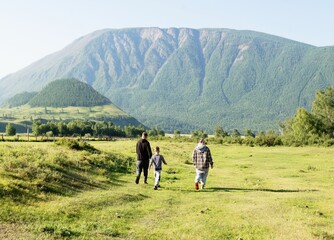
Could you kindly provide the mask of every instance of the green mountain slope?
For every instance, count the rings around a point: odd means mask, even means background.
[[[247,31],[239,31],[227,29],[186,29],[171,28],[167,29],[151,28],[135,28],[114,30],[107,29],[94,32],[80,38],[60,51],[48,56],[20,71],[0,80],[0,102],[22,91],[39,91],[53,79],[66,78],[77,78],[87,83],[118,106],[148,126],[159,126],[168,131],[178,129],[184,132],[198,128],[211,130],[218,124],[227,130],[235,128],[242,130],[249,128],[253,130],[278,129],[278,123],[294,113],[297,107],[305,107],[309,109],[316,91],[334,83],[334,47],[317,47],[262,33]]]
[[[80,106],[87,107],[104,105],[112,103],[109,99],[103,96],[87,84],[79,81],[75,79],[60,79],[62,80],[57,80],[50,83],[44,88],[27,103],[33,107],[57,107]]]
[[[3,105],[3,106],[10,107],[15,107],[27,104],[37,93],[38,92],[25,92],[17,94],[6,101]]]

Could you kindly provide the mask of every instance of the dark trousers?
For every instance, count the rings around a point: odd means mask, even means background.
[[[144,174],[144,182],[148,181],[147,180],[148,174],[149,161],[137,161],[136,170],[136,180],[138,183],[141,175],[142,170]]]

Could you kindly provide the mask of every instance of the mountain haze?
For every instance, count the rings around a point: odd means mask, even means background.
[[[157,126],[170,131],[177,129],[188,131],[199,128],[212,131],[217,124],[228,130],[234,128],[241,129],[266,130],[270,128],[278,129],[278,123],[295,112],[296,108],[301,106],[309,109],[316,91],[334,84],[334,47],[317,47],[267,34],[250,31],[241,31],[226,29],[203,29],[171,28],[167,29],[153,28],[116,29],[108,29],[97,31],[80,38],[60,51],[45,57],[27,67],[0,80],[0,101],[2,102],[16,94],[26,91],[39,91],[51,81],[62,78],[74,78],[82,80],[107,97],[115,104],[147,126]]]

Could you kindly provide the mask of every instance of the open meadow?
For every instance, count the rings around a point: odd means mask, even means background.
[[[206,189],[196,191],[194,187],[195,171],[191,160],[192,150],[196,146],[195,142],[174,142],[173,139],[149,140],[152,148],[158,145],[168,164],[163,166],[160,190],[153,190],[153,170],[150,170],[148,184],[143,184],[143,177],[138,185],[135,184],[135,148],[136,140],[121,140],[106,142],[88,142],[96,149],[79,151],[56,143],[0,142],[0,239],[168,239],[244,239],[282,239],[286,240],[305,239],[334,239],[334,148],[314,147],[254,147],[208,143],[214,160],[214,168],[210,169]]]

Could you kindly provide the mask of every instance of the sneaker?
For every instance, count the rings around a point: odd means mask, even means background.
[[[138,184],[139,183],[139,179],[137,178],[136,177],[135,183]]]
[[[197,181],[195,184],[195,189],[198,190],[199,189],[199,185]]]
[[[147,181],[144,181],[144,184],[148,184]]]
[[[203,184],[201,184],[201,189],[204,189],[205,185]]]
[[[158,188],[158,186],[156,186],[155,185],[154,190],[157,190]]]

